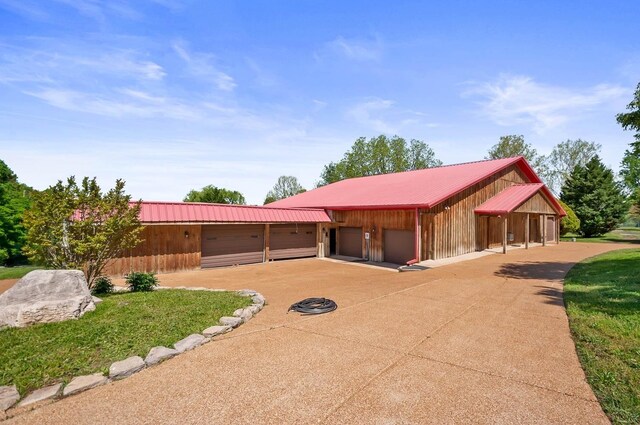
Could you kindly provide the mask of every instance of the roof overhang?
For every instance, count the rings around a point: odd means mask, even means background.
[[[556,213],[561,216],[566,216],[566,213],[550,191],[543,183],[530,183],[528,184],[518,184],[508,187],[502,191],[474,209],[474,214],[497,216],[505,215],[513,212],[539,192],[549,202]]]

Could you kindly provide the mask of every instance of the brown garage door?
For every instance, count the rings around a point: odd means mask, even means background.
[[[551,242],[555,241],[556,226],[555,225],[555,217],[547,217],[546,228],[546,240],[547,242]]]
[[[396,264],[406,264],[406,262],[415,258],[415,235],[413,231],[402,230],[384,229],[383,237],[384,261]]]
[[[271,225],[270,228],[269,246],[269,259],[279,259],[309,257],[316,256],[317,251],[316,244],[316,224],[284,224],[282,225]]]
[[[201,268],[207,268],[243,264],[263,262],[264,235],[264,225],[211,225],[202,227],[202,241]]]
[[[349,256],[353,257],[362,258],[362,228],[350,227],[339,227],[339,255]]]

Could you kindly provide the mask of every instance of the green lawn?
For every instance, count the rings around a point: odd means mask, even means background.
[[[25,275],[31,271],[38,269],[43,267],[33,266],[16,266],[14,267],[0,267],[0,280],[7,279],[17,279],[21,278]]]
[[[74,376],[100,372],[106,373],[111,363],[135,355],[145,357],[151,347],[160,345],[170,347],[179,340],[193,333],[199,333],[206,328],[217,324],[220,317],[231,314],[237,309],[251,304],[251,299],[231,292],[219,292],[176,290],[162,290],[145,293],[124,293],[105,296],[94,312],[89,312],[79,319],[56,323],[35,325],[27,328],[0,329],[0,386],[15,384],[22,395],[34,389],[57,382],[67,382]]]
[[[608,243],[614,242],[615,243],[625,243],[640,244],[640,228],[627,227],[617,229],[598,237],[587,238],[571,234],[561,237],[561,241],[570,241],[575,237],[577,242],[585,242]]]
[[[578,354],[590,384],[597,396],[603,408],[613,422],[617,424],[640,424],[640,249],[615,251],[585,260],[571,269],[566,278],[564,297]]]

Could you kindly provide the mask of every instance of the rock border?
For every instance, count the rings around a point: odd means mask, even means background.
[[[62,382],[35,390],[24,396],[20,396],[14,386],[0,386],[0,422],[16,415],[6,413],[10,410],[17,414],[28,410],[32,410],[47,401],[56,401],[113,381],[124,379],[140,371],[209,342],[215,337],[229,332],[248,321],[264,308],[266,300],[262,295],[256,291],[248,289],[237,290],[215,289],[200,287],[159,287],[154,290],[184,290],[218,292],[233,292],[243,297],[251,297],[252,304],[244,308],[236,310],[232,316],[226,316],[219,319],[219,323],[208,327],[198,334],[192,334],[173,344],[173,348],[159,346],[151,348],[145,359],[138,356],[134,356],[112,363],[107,376],[100,373],[74,377],[64,388]],[[115,287],[114,292],[129,292],[126,287]]]

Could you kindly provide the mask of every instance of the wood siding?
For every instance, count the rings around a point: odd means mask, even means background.
[[[475,208],[508,187],[514,184],[527,183],[527,179],[517,166],[513,165],[454,196],[443,202],[422,215],[422,225],[423,229],[431,227],[433,233],[430,237],[423,232],[423,247],[425,243],[425,237],[430,245],[426,250],[430,255],[422,258],[437,259],[446,258],[464,254],[481,249],[482,238],[478,239],[478,233],[482,232],[481,228],[476,229],[476,224],[481,223],[474,212]]]
[[[406,230],[414,231],[415,227],[415,210],[358,210],[356,211],[333,211],[332,215],[335,222],[335,226],[346,227],[363,227],[362,246],[366,248],[366,244],[364,238],[364,232],[370,233],[369,250],[369,260],[379,262],[384,261],[383,248],[383,229]],[[338,237],[338,252],[340,252],[340,242]],[[328,239],[325,244],[329,246]]]
[[[513,212],[534,213],[539,213],[555,215],[556,213],[550,201],[540,192],[539,192],[526,201]]]
[[[201,225],[157,225],[155,226],[146,226],[141,235],[143,241],[135,248],[129,250],[121,257],[111,261],[103,271],[104,275],[122,276],[133,271],[157,273],[192,269],[200,267],[201,244]],[[185,232],[188,232],[188,237],[185,237]]]

